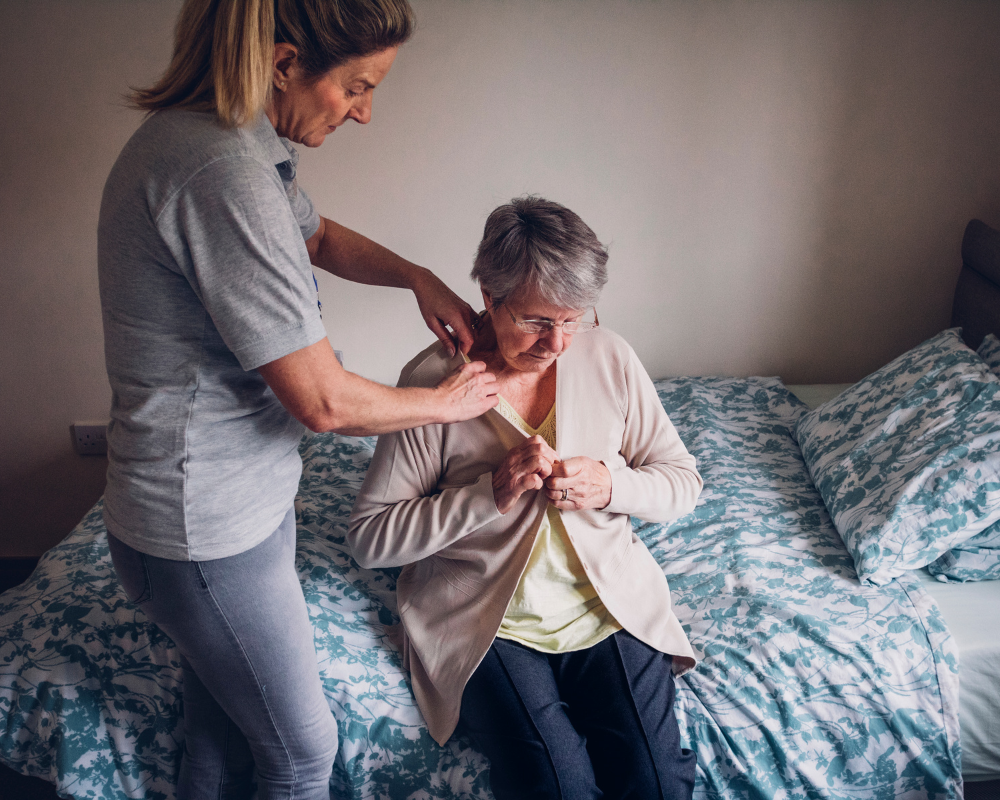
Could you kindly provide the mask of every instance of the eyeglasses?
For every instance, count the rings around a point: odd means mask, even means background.
[[[559,326],[564,333],[571,335],[580,332],[591,330],[599,326],[596,308],[592,308],[593,320],[555,322],[551,320],[543,319],[528,319],[518,320],[509,309],[504,305],[513,323],[522,331],[529,334],[537,334],[546,333]]]

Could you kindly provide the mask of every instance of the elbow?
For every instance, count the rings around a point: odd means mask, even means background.
[[[678,510],[677,518],[691,514],[695,509],[704,484],[703,480],[699,472],[693,468],[689,471],[688,488]]]
[[[328,425],[321,417],[311,416],[303,416],[299,417],[299,421],[310,431],[315,434],[331,432],[334,429]]]
[[[397,565],[388,562],[384,553],[380,554],[377,549],[371,546],[376,537],[370,532],[366,531],[366,520],[362,518],[351,518],[349,525],[346,540],[352,556],[358,565],[364,569],[374,569],[390,567]]]
[[[699,473],[693,468],[684,470],[679,474],[675,473],[670,490],[662,495],[666,501],[647,512],[649,516],[639,515],[645,521],[653,523],[671,523],[691,513],[695,510],[703,485],[703,481]]]
[[[313,433],[338,433],[346,435],[364,435],[364,432],[358,433],[351,420],[339,409],[326,405],[321,405],[300,412],[294,416]]]
[[[346,540],[351,555],[360,567],[367,569],[373,568],[373,564],[366,549],[362,547],[363,536],[361,529],[363,520],[352,518],[349,523]]]

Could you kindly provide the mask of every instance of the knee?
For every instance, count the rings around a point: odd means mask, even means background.
[[[316,774],[325,773],[328,781],[339,747],[338,726],[333,714],[329,713],[322,726],[317,726],[314,736],[310,736],[305,750],[298,755],[295,763],[302,764],[302,769]]]
[[[302,730],[291,732],[285,737],[280,752],[273,750],[265,757],[255,754],[259,780],[267,787],[267,792],[261,796],[287,798],[298,800],[328,799],[330,780],[339,742],[336,721],[330,713],[327,719],[315,722]]]
[[[545,746],[539,742],[521,742],[515,754],[511,754],[509,743],[500,748],[488,745],[481,747],[491,759],[490,786],[496,800],[575,800],[583,795],[574,792],[572,788],[564,785],[568,776],[561,777]],[[508,751],[501,756],[502,749]]]

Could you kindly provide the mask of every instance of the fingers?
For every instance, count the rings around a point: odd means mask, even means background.
[[[588,459],[584,457],[574,457],[572,458],[560,461],[554,466],[553,474],[559,477],[567,478],[577,476],[583,471],[587,464]]]
[[[472,327],[475,315],[470,305],[453,292],[436,276],[428,271],[420,271],[422,278],[414,289],[419,307],[428,327],[442,342],[450,357],[456,354],[456,342],[463,353],[467,353],[471,348],[473,341]],[[448,326],[454,331],[449,333]]]
[[[555,464],[551,475],[544,482],[546,496],[555,507],[561,510],[577,510],[589,508],[605,508],[611,500],[612,482],[610,472],[604,464],[585,457],[576,457]],[[565,477],[560,473],[567,473]]]
[[[479,361],[476,361],[460,365],[441,381],[441,386],[451,381],[457,386],[464,386],[468,388],[482,388],[491,395],[497,394],[498,390],[496,375],[487,371],[486,363]]]
[[[467,420],[479,416],[497,405],[499,401],[497,383],[494,375],[486,371],[485,363],[480,362],[460,365],[442,380],[436,388],[437,395],[442,398],[442,409],[439,421],[445,423]]]
[[[445,326],[438,318],[431,318],[426,321],[429,328],[437,337],[442,343],[449,357],[453,357],[456,352],[455,344],[452,336]]]
[[[458,346],[462,353],[467,354],[473,345],[474,340],[474,336],[472,327],[476,316],[472,309],[467,303],[460,309],[461,315],[456,319],[449,320],[454,333],[454,339],[457,340]]]
[[[479,361],[473,361],[462,365],[455,371],[459,372],[464,371],[474,373],[478,373],[485,372],[487,368],[485,362]]]
[[[557,461],[553,466],[551,474],[544,482],[546,495],[556,507],[562,509],[566,508],[573,509],[581,507],[578,502],[572,500],[568,495],[574,495],[578,501],[587,498],[592,481],[587,469],[589,459],[582,457],[575,457],[562,461]]]
[[[536,488],[541,489],[543,481],[550,475],[552,467],[550,460],[540,455],[535,455],[521,462],[522,469],[539,477],[539,484]]]
[[[507,513],[525,491],[540,491],[544,485],[544,480],[551,471],[551,459],[543,452],[542,447],[547,447],[544,442],[528,442],[510,450],[498,467],[493,478],[494,498],[501,513]]]
[[[537,474],[542,481],[551,474],[553,461],[557,458],[555,452],[540,436],[533,436],[508,452],[506,459],[511,470],[519,474]],[[542,488],[540,484],[537,488]]]
[[[540,476],[534,473],[530,473],[521,477],[517,482],[522,492],[527,491],[538,490],[542,488],[543,482]]]

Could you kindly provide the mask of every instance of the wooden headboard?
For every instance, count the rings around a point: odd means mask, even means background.
[[[954,296],[951,325],[962,327],[964,341],[974,349],[978,348],[986,334],[993,333],[1000,337],[1000,232],[974,218],[967,226],[962,243],[962,253],[963,265]]]

